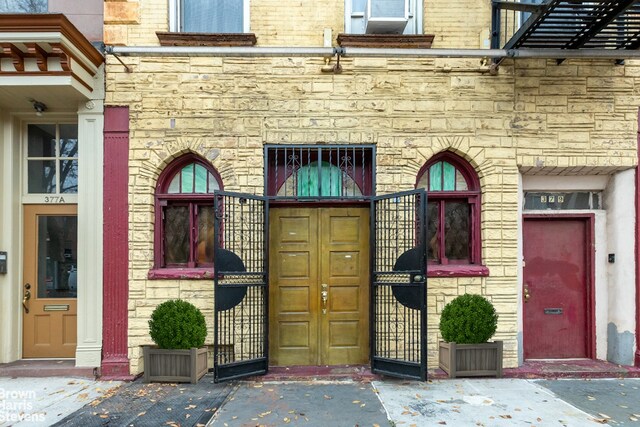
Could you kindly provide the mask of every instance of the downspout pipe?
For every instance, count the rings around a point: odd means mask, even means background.
[[[498,59],[513,58],[566,59],[571,58],[594,59],[611,59],[640,58],[640,50],[586,49],[577,50],[547,49],[423,49],[379,48],[331,47],[235,47],[182,46],[106,46],[105,53],[123,56],[190,56],[255,57],[329,57],[336,55],[343,57],[389,57],[393,58],[408,57],[459,58],[494,58]]]

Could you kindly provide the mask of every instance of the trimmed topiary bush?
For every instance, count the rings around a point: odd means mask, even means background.
[[[487,342],[493,335],[496,332],[498,316],[492,304],[485,298],[479,295],[465,294],[456,298],[446,305],[442,312],[439,328],[444,341],[462,344],[474,344]]]
[[[150,336],[155,343],[162,349],[187,349],[203,346],[207,333],[207,329],[204,317],[199,309],[187,301],[179,300],[170,300],[160,304],[156,308],[153,312],[149,321]]]

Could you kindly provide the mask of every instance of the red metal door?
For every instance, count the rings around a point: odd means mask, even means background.
[[[523,230],[524,244],[524,287],[523,291],[524,309],[524,359],[586,358],[590,356],[589,297],[590,293],[589,286],[591,278],[590,256],[587,251],[591,246],[591,223],[589,218],[525,218]]]

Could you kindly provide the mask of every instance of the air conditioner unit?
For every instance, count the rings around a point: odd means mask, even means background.
[[[390,34],[402,34],[408,22],[409,16],[409,0],[367,0],[365,12],[365,30],[367,34],[375,33]]]

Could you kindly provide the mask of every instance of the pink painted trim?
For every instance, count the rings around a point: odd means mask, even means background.
[[[640,367],[640,244],[639,240],[640,236],[640,202],[639,198],[640,188],[640,129],[639,127],[637,138],[637,147],[638,165],[636,168],[636,180],[635,203],[636,216],[635,239],[635,255],[636,295],[636,348],[634,360],[636,367]],[[640,109],[639,112],[638,121],[640,127]]]
[[[484,277],[489,276],[489,271],[488,267],[480,265],[427,265],[427,277]]]
[[[585,220],[586,224],[586,267],[587,271],[586,276],[587,283],[586,288],[587,310],[586,329],[587,333],[586,342],[586,350],[587,356],[591,359],[596,359],[596,343],[595,332],[596,328],[595,311],[595,249],[595,214],[591,213],[578,214],[547,213],[543,214],[523,214],[523,221],[527,219],[544,219],[555,220],[572,219]],[[523,331],[524,337],[527,331]]]
[[[104,249],[103,270],[103,358],[101,364],[101,373],[105,378],[118,379],[130,379],[128,352],[128,261],[129,257],[128,236],[128,194],[129,118],[129,107],[105,107],[104,120],[104,183],[103,206],[104,221],[103,230]]]
[[[206,269],[202,268],[161,268],[157,269],[151,269],[148,274],[148,279],[152,280],[161,279],[213,279],[214,275],[214,269],[210,268]]]

